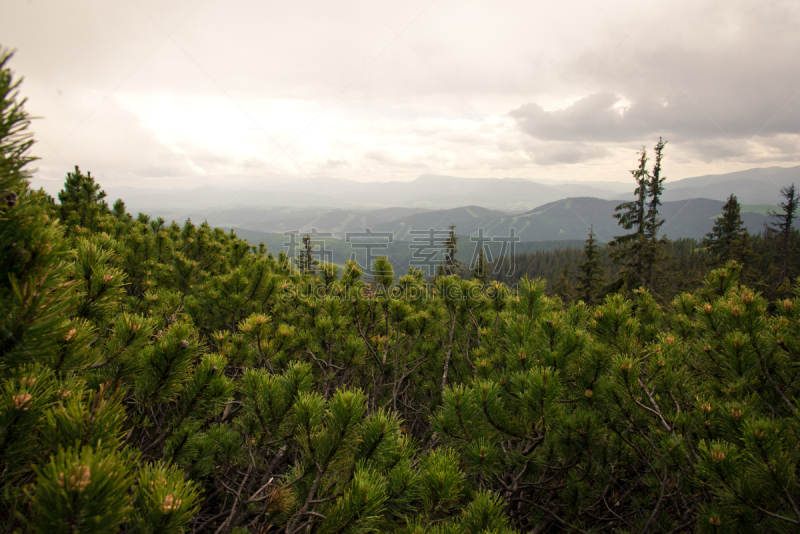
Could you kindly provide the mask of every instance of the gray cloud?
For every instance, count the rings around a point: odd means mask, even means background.
[[[568,141],[626,142],[653,138],[660,135],[682,141],[690,141],[711,137],[725,137],[738,138],[768,134],[800,134],[800,97],[782,105],[776,98],[771,104],[775,114],[784,106],[771,122],[763,104],[752,107],[733,105],[728,112],[717,118],[704,111],[694,101],[682,94],[666,94],[658,100],[644,96],[626,106],[618,105],[624,97],[608,92],[599,92],[583,98],[563,109],[547,112],[539,104],[529,103],[511,111],[510,116],[517,120],[520,130],[538,139]]]
[[[544,143],[538,143],[526,149],[536,164],[546,166],[565,164],[571,165],[581,163],[585,163],[611,156],[611,152],[606,148],[602,146],[577,142],[548,142]]]
[[[630,120],[623,113],[613,108],[620,98],[608,92],[603,92],[584,97],[565,109],[546,112],[540,105],[533,103],[526,104],[510,112],[511,116],[518,121],[520,129],[525,133],[538,139],[564,141],[607,141],[632,140],[641,135],[642,125]]]
[[[34,124],[37,135],[60,152],[43,163],[39,179],[59,181],[75,162],[104,179],[145,184],[250,183],[276,155],[276,162],[257,180],[298,178],[328,174],[359,180],[413,179],[423,172],[469,176],[495,175],[573,179],[605,178],[613,168],[624,176],[639,145],[651,147],[660,134],[670,141],[668,156],[671,176],[713,173],[759,165],[797,163],[800,144],[800,95],[800,70],[795,59],[800,56],[800,4],[795,0],[775,0],[757,5],[747,0],[710,3],[676,0],[652,4],[622,0],[574,5],[513,0],[491,5],[474,0],[412,0],[402,3],[296,1],[287,4],[237,0],[225,3],[196,1],[112,3],[82,0],[70,1],[7,2],[0,25],[5,45],[19,48],[12,66],[28,79],[23,86],[32,113],[46,118]],[[264,132],[283,148],[293,141],[284,156]],[[36,153],[45,157],[50,150],[41,142]],[[174,34],[167,40],[159,27]]]
[[[757,6],[749,2],[734,0],[724,5],[665,1],[628,38],[619,42],[627,28],[622,24],[597,41],[596,45],[577,54],[562,72],[565,80],[579,82],[578,91],[587,94],[568,106],[548,112],[540,102],[533,100],[512,110],[509,115],[515,119],[520,130],[538,140],[575,141],[598,144],[649,144],[662,135],[687,156],[702,161],[736,160],[757,163],[769,161],[798,161],[797,142],[800,131],[800,71],[792,58],[800,56],[800,34],[795,23],[800,16],[800,3],[781,0]],[[628,21],[632,25],[639,21],[633,16]]]
[[[773,164],[777,162],[791,165],[797,163],[800,150],[800,135],[777,134],[769,136],[759,136],[733,142],[729,139],[713,139],[699,140],[687,145],[687,152],[694,158],[712,162],[720,162],[735,159],[744,159],[755,164]]]

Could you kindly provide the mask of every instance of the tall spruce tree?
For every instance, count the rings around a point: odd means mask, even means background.
[[[605,275],[597,245],[596,235],[593,233],[593,224],[590,228],[590,232],[584,248],[584,253],[585,261],[578,266],[580,272],[577,276],[578,282],[577,293],[577,297],[585,302],[589,305],[594,305],[596,301],[598,293],[605,283]]]
[[[574,292],[571,281],[572,276],[569,265],[565,265],[562,269],[561,273],[556,281],[553,291],[555,295],[559,296],[564,304],[569,304],[572,300]]]
[[[664,146],[666,142],[661,138],[654,148],[655,158],[652,174],[648,176],[646,183],[647,191],[647,208],[645,228],[645,234],[647,241],[644,250],[644,262],[646,270],[646,286],[651,292],[655,291],[658,268],[664,258],[664,249],[665,241],[659,238],[659,231],[664,222],[659,216],[660,199],[664,189],[663,184],[665,180],[661,173]]]
[[[309,235],[307,235],[302,238],[303,243],[303,247],[295,261],[298,269],[302,274],[313,274],[316,272],[319,262],[313,255],[313,244]]]
[[[783,285],[786,282],[789,259],[792,252],[792,243],[791,234],[796,231],[793,228],[793,222],[797,217],[798,203],[800,202],[800,198],[793,183],[790,187],[782,187],[780,191],[783,200],[780,204],[781,212],[770,210],[769,215],[778,219],[776,222],[770,223],[773,229],[778,232],[780,243],[780,249],[778,253],[780,264],[779,285]]]
[[[622,285],[630,289],[640,286],[644,280],[644,264],[643,252],[646,244],[647,200],[647,182],[648,178],[647,163],[648,159],[646,150],[643,146],[640,153],[639,165],[637,169],[630,171],[636,183],[634,194],[637,199],[618,205],[615,209],[614,217],[622,228],[631,232],[614,238],[609,244],[611,251],[611,258],[617,264],[621,265],[620,278]]]
[[[744,226],[740,213],[740,205],[736,196],[731,194],[722,209],[722,214],[715,220],[712,230],[703,238],[703,243],[714,258],[714,265],[723,265],[732,259],[745,265],[752,256],[749,234]]]
[[[449,232],[448,237],[444,244],[445,248],[444,254],[442,262],[437,269],[437,276],[451,276],[455,275],[460,276],[463,271],[463,264],[456,258],[458,238],[455,231],[456,225],[452,223],[449,227]]]
[[[658,208],[661,204],[660,199],[664,189],[663,184],[665,179],[661,174],[661,163],[666,142],[660,138],[654,149],[656,157],[652,175],[647,168],[647,152],[643,146],[640,152],[639,165],[637,169],[630,171],[636,181],[635,200],[618,205],[613,216],[621,227],[632,232],[621,236],[616,236],[610,243],[612,260],[621,267],[619,280],[611,286],[618,288],[625,287],[629,292],[641,286],[653,291],[657,284],[658,266],[664,260],[663,251],[666,241],[659,237],[659,230],[664,221],[658,217]]]
[[[487,285],[489,280],[489,272],[488,274],[489,267],[483,248],[480,248],[478,252],[475,265],[472,271],[472,280],[476,281],[483,285]]]

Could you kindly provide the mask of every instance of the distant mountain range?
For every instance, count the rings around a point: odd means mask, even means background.
[[[741,204],[777,204],[780,199],[779,188],[796,183],[800,188],[800,166],[788,168],[777,167],[753,169],[720,175],[709,175],[675,181],[671,183],[667,182],[664,196],[664,200],[680,200],[690,198],[708,198],[718,200],[726,200],[731,193],[736,195]]]
[[[560,183],[513,178],[463,178],[426,174],[408,182],[358,182],[344,179],[324,178],[262,183],[256,181],[244,190],[239,188],[207,187],[190,190],[159,189],[147,190],[128,187],[108,189],[110,198],[123,198],[132,211],[171,210],[178,213],[222,214],[221,218],[228,220],[232,212],[252,209],[293,208],[341,210],[375,214],[375,210],[397,207],[436,210],[468,206],[480,206],[509,213],[520,213],[569,197],[592,197],[609,200],[628,198],[633,192],[633,181],[581,182]],[[796,182],[800,185],[800,166],[788,168],[775,167],[696,177],[673,181],[667,180],[664,200],[685,200],[696,198],[724,200],[733,192],[743,204],[778,204],[780,187]],[[375,215],[381,218],[393,218],[385,213]]]
[[[624,194],[631,186],[622,182],[547,184],[520,178],[462,178],[425,174],[412,181],[364,182],[330,178],[302,179],[291,182],[271,183],[254,183],[243,190],[234,188],[206,187],[190,190],[145,190],[129,187],[109,189],[107,193],[114,198],[123,198],[130,207],[137,211],[168,208],[181,208],[190,207],[197,209],[232,207],[288,207],[371,210],[401,206],[425,209],[437,209],[476,205],[512,212],[520,212],[570,196],[587,195],[602,198],[613,198]]]
[[[374,232],[391,232],[396,241],[408,241],[412,239],[411,230],[446,230],[450,224],[455,224],[457,233],[462,236],[476,235],[482,227],[485,236],[508,236],[513,231],[523,242],[585,239],[592,224],[600,242],[606,242],[622,232],[612,214],[620,201],[583,197],[558,200],[520,214],[514,214],[473,206],[443,210],[427,211],[411,208],[396,208],[366,212],[288,208],[240,209],[235,211],[235,224],[230,223],[233,219],[212,221],[215,226],[230,227],[253,232],[257,235],[278,234],[298,230],[302,233],[331,233],[334,238],[343,239],[347,233],[362,232],[367,228]],[[700,239],[712,229],[714,218],[720,214],[724,201],[700,198],[696,199],[664,202],[659,211],[665,223],[660,232],[670,238],[689,237]],[[742,205],[742,217],[747,228],[754,233],[759,232],[768,220],[767,212],[773,205]],[[156,213],[168,219],[182,220],[169,212]],[[206,218],[192,215],[192,221],[199,222]]]
[[[387,255],[398,272],[405,272],[414,253],[414,242],[425,243],[427,238],[423,232],[431,227],[445,233],[449,224],[455,224],[457,233],[460,238],[458,258],[464,262],[469,262],[478,244],[469,238],[476,237],[482,228],[484,238],[507,238],[513,235],[519,239],[515,246],[515,253],[532,252],[557,248],[582,247],[592,225],[599,242],[607,242],[623,232],[613,217],[614,210],[620,201],[583,197],[559,200],[518,215],[508,214],[475,206],[445,210],[418,212],[409,210],[396,220],[380,222],[375,215],[346,212],[326,212],[315,217],[308,227],[299,225],[291,229],[311,234],[314,243],[332,252],[331,261],[341,265],[352,255],[364,266],[365,251],[354,248],[345,240],[346,232],[362,233],[364,228],[353,222],[369,222],[371,232],[379,234],[391,234],[391,242],[383,236],[374,240],[383,246],[372,255]],[[660,233],[672,239],[688,237],[700,240],[711,230],[715,217],[719,216],[724,202],[710,198],[663,202],[660,213],[665,222]],[[235,228],[236,234],[247,239],[253,244],[263,241],[274,254],[282,250],[292,254],[287,243],[292,239],[282,233],[266,232],[255,226]],[[744,205],[742,215],[745,226],[753,233],[761,232],[768,219],[768,205]],[[501,240],[489,243],[494,258],[503,253]],[[331,232],[333,236],[327,237],[313,234],[314,228],[317,234]],[[412,235],[410,230],[423,230],[422,234]],[[356,235],[352,242],[362,242]],[[297,236],[293,239],[299,243],[301,237]],[[336,227],[324,226],[330,222]]]
[[[585,239],[591,224],[601,241],[607,241],[621,233],[613,214],[620,201],[632,197],[632,184],[609,182],[589,184],[546,184],[520,179],[464,179],[444,176],[424,175],[412,182],[359,183],[346,180],[326,180],[324,186],[333,198],[354,207],[327,207],[313,203],[294,205],[290,201],[314,199],[313,185],[300,183],[284,184],[283,194],[255,189],[241,195],[230,204],[223,190],[203,189],[180,193],[180,201],[168,191],[146,197],[140,190],[112,191],[111,199],[119,192],[132,211],[142,211],[171,220],[183,221],[189,218],[196,222],[206,220],[215,226],[241,229],[261,234],[286,232],[293,230],[327,232],[339,238],[369,228],[377,232],[392,232],[396,240],[409,240],[411,230],[444,229],[454,223],[460,236],[476,235],[481,227],[487,236],[509,235],[511,228],[523,242]],[[800,181],[800,167],[756,169],[720,175],[712,175],[667,182],[661,214],[666,221],[661,232],[671,238],[688,237],[701,238],[709,231],[725,200],[733,192],[743,206],[743,219],[750,232],[759,232],[768,220],[767,210],[778,205],[781,187]],[[456,205],[465,199],[475,200],[471,205]],[[312,193],[300,190],[306,185]]]
[[[614,209],[620,202],[594,198],[580,197],[559,200],[518,215],[507,215],[476,207],[459,208],[449,211],[427,212],[423,214],[411,215],[398,220],[376,225],[372,231],[389,231],[394,233],[395,239],[408,240],[410,229],[445,228],[450,224],[456,224],[457,232],[462,235],[476,235],[481,227],[487,236],[508,236],[512,231],[524,241],[540,241],[585,239],[592,224],[600,242],[605,242],[623,233],[613,216]],[[666,221],[660,232],[670,238],[689,237],[700,239],[712,229],[714,218],[720,214],[723,202],[707,199],[693,199],[680,201],[664,202],[660,209],[661,217]],[[742,217],[747,228],[752,232],[759,232],[767,220],[765,205],[744,206]]]

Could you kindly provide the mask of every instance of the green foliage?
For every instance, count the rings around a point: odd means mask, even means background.
[[[320,261],[313,257],[313,249],[314,245],[309,235],[303,236],[303,248],[295,261],[297,268],[302,274],[313,274],[317,269]]]
[[[86,446],[81,448],[60,449],[49,461],[37,470],[37,486],[32,501],[35,513],[31,515],[33,527],[40,532],[68,533],[73,532],[116,532],[126,520],[131,508],[130,489],[135,458],[106,448],[94,448]]]
[[[0,324],[0,460],[3,488],[0,507],[8,532],[117,532],[145,509],[132,495],[133,479],[140,468],[157,467],[158,463],[137,463],[138,451],[125,445],[125,435],[131,435],[128,382],[138,370],[151,370],[142,359],[153,327],[148,320],[127,312],[126,274],[117,265],[120,245],[103,230],[113,229],[101,193],[89,174],[71,173],[61,196],[64,214],[69,213],[70,236],[57,221],[52,203],[46,195],[29,190],[26,178],[30,139],[26,131],[27,117],[16,95],[17,83],[6,66],[10,54],[0,53],[0,155],[0,186],[9,192],[0,211],[0,264],[5,274],[0,282],[0,309],[4,310]],[[187,511],[195,507],[197,495],[187,492],[184,501]],[[183,531],[190,514],[185,513],[172,531]]]
[[[461,275],[464,269],[463,263],[456,259],[458,238],[455,231],[455,224],[450,224],[448,236],[444,244],[445,249],[441,264],[437,268],[437,276],[444,276]]]
[[[600,259],[597,244],[597,239],[591,226],[584,250],[585,261],[578,266],[580,273],[577,278],[579,283],[577,291],[578,297],[588,304],[593,305],[597,299],[600,290],[605,282],[604,270]]]
[[[24,109],[25,99],[20,98],[19,91],[20,79],[15,79],[13,73],[8,66],[12,53],[5,49],[0,49],[0,187],[3,192],[3,211],[14,208],[25,188],[24,182],[31,175],[25,166],[35,159],[27,153],[33,142],[31,133],[26,130],[30,123],[28,116]]]
[[[649,173],[647,169],[647,153],[643,146],[640,152],[639,167],[635,170],[630,171],[637,184],[634,193],[636,200],[621,204],[615,208],[614,218],[618,219],[620,226],[625,230],[633,230],[633,232],[615,237],[610,244],[613,250],[612,256],[616,263],[621,263],[623,267],[622,271],[624,283],[630,288],[635,288],[642,284],[645,268],[643,254],[646,243],[648,185]]]
[[[107,195],[103,192],[90,173],[82,174],[77,164],[73,173],[68,173],[64,187],[58,196],[60,204],[60,218],[69,225],[81,229],[85,227],[95,229],[99,215],[109,213],[108,205],[103,200]]]
[[[797,216],[798,205],[800,207],[800,194],[797,193],[794,183],[790,186],[781,188],[780,193],[784,200],[780,204],[781,212],[770,211],[770,216],[777,218],[776,222],[771,223],[771,228],[778,232],[781,244],[779,249],[780,267],[778,282],[778,286],[783,286],[787,280],[787,273],[789,260],[792,254],[793,248],[792,234],[798,233],[793,227],[793,223]],[[785,292],[786,288],[781,288]]]
[[[375,282],[385,291],[390,289],[394,281],[394,273],[392,265],[385,256],[379,256],[373,261],[372,269]]]
[[[335,266],[306,261],[296,270],[284,253],[275,257],[228,232],[187,221],[181,226],[141,214],[130,218],[121,200],[109,211],[91,174],[69,173],[59,207],[25,184],[26,117],[15,101],[15,83],[5,67],[2,76],[2,187],[15,192],[16,201],[0,206],[0,263],[7,274],[0,282],[0,480],[0,510],[10,532],[197,532],[298,534],[302,532],[498,533],[561,531],[679,532],[684,531],[793,531],[800,522],[798,414],[800,407],[800,282],[767,295],[746,286],[741,263],[728,262],[699,279],[710,256],[689,239],[669,244],[671,270],[685,267],[680,283],[656,284],[646,268],[619,293],[601,285],[603,267],[613,276],[657,261],[662,142],[658,143],[652,176],[644,152],[636,176],[639,198],[619,216],[635,232],[618,243],[636,254],[614,267],[607,247],[597,247],[591,229],[585,251],[551,253],[548,280],[579,270],[579,301],[548,296],[546,279],[523,276],[546,257],[529,255],[513,287],[478,276],[462,280],[459,266],[447,260],[433,281],[414,269],[397,279],[386,257],[376,260],[371,281],[351,262],[340,274]],[[754,264],[785,244],[780,234],[753,236]],[[457,240],[452,227],[447,252],[454,260]]]
[[[664,189],[663,183],[665,178],[661,176],[661,164],[665,142],[660,138],[654,149],[655,161],[652,173],[647,170],[647,153],[644,146],[640,152],[639,167],[631,172],[637,184],[635,191],[636,200],[624,203],[616,207],[614,217],[619,220],[619,225],[624,229],[633,231],[624,235],[615,237],[610,243],[612,250],[612,259],[621,265],[621,276],[620,281],[629,292],[641,286],[651,291],[655,290],[661,264],[664,258],[663,251],[666,242],[658,237],[658,232],[664,221],[658,217],[658,207],[661,203],[660,198]]]
[[[723,264],[731,260],[746,264],[752,255],[750,247],[750,236],[744,227],[740,214],[740,207],[736,195],[731,195],[723,207],[721,216],[715,220],[713,228],[702,242],[714,256],[717,263]]]
[[[184,481],[184,471],[174,466],[169,467],[152,465],[148,465],[138,471],[138,475],[133,488],[135,501],[138,504],[130,525],[130,531],[143,534],[172,533],[180,533],[185,531],[184,527],[197,510],[191,504],[197,501],[197,492],[194,483]]]
[[[485,255],[484,248],[479,248],[475,265],[471,273],[472,279],[480,283],[485,286],[489,281],[489,266]]]

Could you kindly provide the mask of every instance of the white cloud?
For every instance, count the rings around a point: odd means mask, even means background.
[[[187,186],[326,176],[362,180],[414,179],[423,172],[467,176],[511,176],[575,179],[625,179],[639,145],[652,146],[660,134],[669,140],[666,171],[673,177],[734,170],[760,165],[798,163],[800,129],[800,76],[795,59],[800,53],[800,34],[796,30],[800,3],[782,0],[757,5],[741,0],[711,4],[678,0],[644,3],[625,0],[579,4],[535,3],[519,0],[492,4],[450,0],[397,2],[304,0],[288,3],[188,1],[123,3],[34,1],[7,4],[0,26],[5,45],[19,48],[12,66],[27,78],[22,91],[30,97],[29,112],[44,118],[33,125],[41,140],[35,152],[44,158],[38,180],[52,188],[76,162],[110,184]]]

